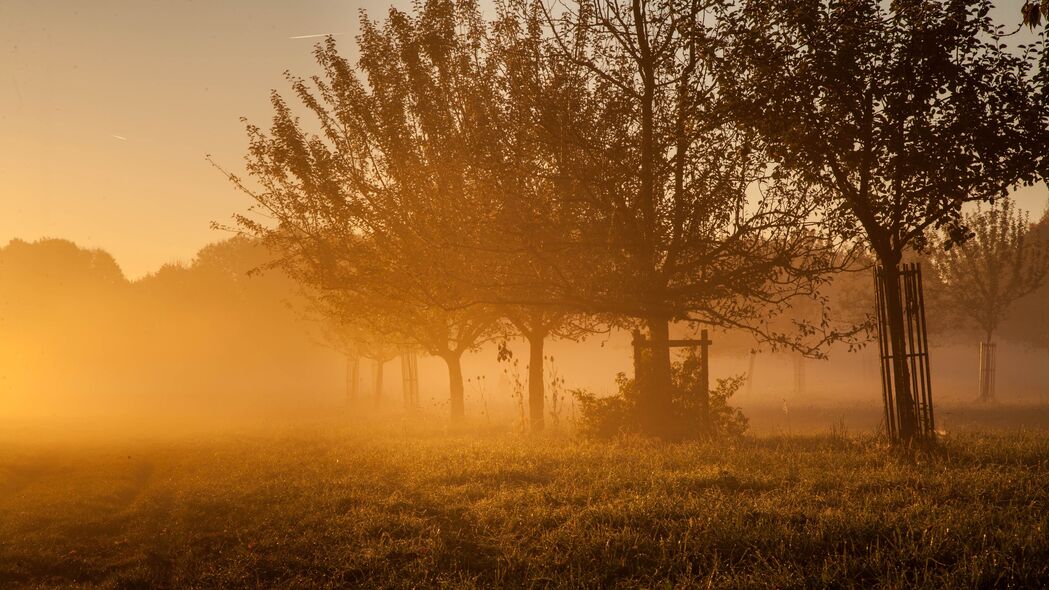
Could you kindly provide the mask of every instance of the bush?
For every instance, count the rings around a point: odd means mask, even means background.
[[[743,436],[748,426],[748,420],[739,409],[729,405],[728,400],[745,384],[745,377],[741,375],[717,380],[716,386],[710,391],[709,407],[711,432],[703,432],[701,401],[697,393],[701,376],[699,357],[694,353],[686,353],[681,360],[672,364],[673,391],[672,398],[676,430],[684,438],[702,438],[708,435],[714,438],[729,438]],[[571,392],[579,404],[579,428],[585,435],[596,438],[607,438],[640,432],[639,394],[634,380],[619,372],[616,377],[618,394],[607,397],[599,397],[592,392],[580,389]]]

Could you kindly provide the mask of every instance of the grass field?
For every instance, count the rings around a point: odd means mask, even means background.
[[[1049,578],[1049,432],[950,435],[936,451],[912,454],[891,451],[874,439],[831,434],[815,436],[756,436],[731,445],[668,445],[633,439],[601,444],[558,435],[535,440],[503,432],[442,433],[419,427],[364,429],[329,427],[211,438],[191,437],[115,442],[2,442],[0,458],[0,588],[41,587],[161,588],[166,587],[810,587],[1048,587]]]

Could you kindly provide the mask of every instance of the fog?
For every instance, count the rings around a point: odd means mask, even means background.
[[[83,434],[217,432],[314,422],[386,421],[404,416],[401,358],[384,363],[383,392],[375,394],[375,361],[361,360],[357,403],[347,403],[346,357],[326,343],[323,319],[313,315],[294,282],[275,269],[265,269],[269,252],[245,238],[233,238],[205,247],[190,261],[165,266],[135,282],[126,280],[115,260],[104,251],[82,249],[65,240],[13,241],[0,250],[0,399],[7,428]],[[749,379],[731,400],[751,417],[754,431],[819,430],[842,424],[853,430],[874,430],[881,410],[880,371],[874,344],[852,352],[844,344],[829,348],[826,359],[803,358],[800,354],[761,346],[747,334],[713,330],[711,354],[711,380],[744,374]],[[545,349],[548,412],[555,427],[569,430],[579,416],[572,390],[585,389],[603,396],[616,394],[616,373],[633,374],[630,334],[612,329],[578,341],[554,340]],[[463,356],[466,415],[474,423],[512,429],[526,424],[528,343],[508,337],[512,358],[497,361],[498,338]],[[933,333],[933,378],[945,428],[950,428],[950,407],[972,404],[977,394],[979,336],[961,329],[942,329]],[[1049,397],[1049,358],[1044,351],[1008,339],[1012,318],[999,345],[998,404],[1045,404]],[[424,355],[419,358],[420,401],[416,412],[446,420],[449,396],[448,372],[442,359]],[[1038,312],[1046,293],[1043,288],[1016,308]],[[688,326],[676,325],[675,332],[683,338],[694,334]]]

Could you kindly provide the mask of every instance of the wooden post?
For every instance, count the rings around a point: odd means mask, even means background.
[[[702,329],[700,340],[688,339],[672,339],[668,341],[669,347],[674,348],[681,347],[700,348],[700,375],[696,393],[699,397],[701,429],[708,434],[712,432],[712,426],[710,414],[709,354],[709,346],[713,343],[709,338],[707,329]],[[635,384],[641,379],[644,373],[643,366],[643,348],[651,344],[641,335],[640,331],[635,329],[633,333],[633,341],[635,372]]]

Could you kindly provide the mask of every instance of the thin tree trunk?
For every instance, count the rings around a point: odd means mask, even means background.
[[[532,432],[540,432],[544,430],[545,424],[544,406],[545,400],[544,366],[544,352],[545,336],[539,332],[534,332],[526,335],[529,343],[530,353],[528,372],[528,387],[530,418],[530,428]]]
[[[917,437],[917,420],[910,381],[909,369],[906,356],[905,323],[904,312],[900,288],[901,275],[897,263],[889,264],[883,264],[883,279],[885,283],[886,309],[889,326],[890,346],[893,358],[893,378],[896,409],[900,424],[900,438],[907,443]]]
[[[459,422],[463,420],[465,415],[464,404],[464,382],[461,364],[461,353],[454,352],[450,352],[443,357],[447,364],[449,373],[450,399],[450,411],[452,422]]]
[[[664,318],[651,318],[648,323],[650,333],[648,350],[649,356],[645,376],[645,391],[641,392],[643,426],[649,434],[660,436],[673,436],[672,384],[669,339],[669,322]]]
[[[978,376],[979,382],[979,388],[978,401],[985,402],[989,401],[988,381],[989,345],[987,341],[981,341],[979,348],[979,372]]]
[[[412,400],[411,387],[410,370],[408,352],[402,351],[400,358],[402,381],[402,397],[405,410],[412,410]]]
[[[408,349],[401,353],[402,381],[402,392],[406,410],[412,410],[418,409],[418,387],[417,354],[415,351]]]
[[[355,355],[346,355],[346,401],[348,406],[352,406],[356,404],[358,400],[359,386],[359,373],[360,357]]]
[[[799,352],[793,353],[794,377],[794,391],[795,395],[801,397],[806,393],[805,388],[805,360],[804,355]]]
[[[980,351],[981,356],[980,361],[980,391],[979,400],[982,402],[990,402],[993,398],[995,373],[996,355],[996,351],[993,344],[993,330],[986,330],[984,342],[981,344]]]
[[[749,401],[753,394],[753,386],[756,355],[757,354],[755,350],[751,350],[747,375],[747,395]]]
[[[375,386],[374,397],[375,405],[378,406],[381,404],[384,378],[384,361],[376,359],[375,362]]]

